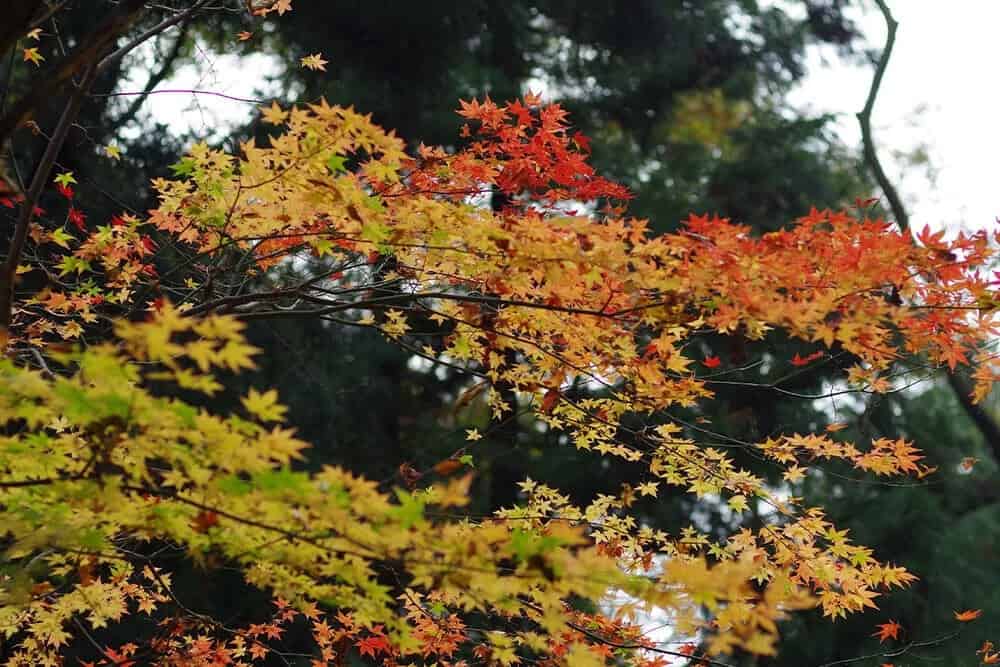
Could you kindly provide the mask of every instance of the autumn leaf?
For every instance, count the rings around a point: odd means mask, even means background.
[[[901,625],[897,622],[893,620],[887,622],[876,626],[879,629],[871,636],[879,638],[880,643],[884,643],[888,639],[898,640],[901,629]]]
[[[219,517],[217,513],[205,510],[196,515],[191,525],[193,531],[200,533],[205,533],[211,528],[219,525]]]
[[[805,366],[818,359],[822,358],[825,354],[821,351],[817,351],[806,356],[807,357],[802,357],[796,352],[792,359],[791,362],[794,366],[800,367]]]
[[[121,159],[121,150],[116,144],[112,143],[105,146],[103,150],[106,156],[116,161]]]
[[[835,422],[837,423],[832,423],[826,426],[825,430],[831,433],[839,431],[848,428],[849,424],[842,422]]]
[[[706,356],[702,362],[702,364],[708,368],[713,369],[719,367],[721,363],[721,360],[719,356]]]
[[[990,641],[985,641],[982,645],[976,652],[976,654],[981,656],[980,660],[982,664],[1000,664],[1000,653],[994,651],[994,644]]]
[[[635,487],[635,491],[642,496],[646,496],[657,497],[659,484],[655,481],[651,481],[640,484]]]
[[[279,403],[277,391],[274,388],[259,394],[256,389],[250,388],[247,396],[241,399],[242,404],[247,411],[262,421],[280,421],[284,419],[287,408]]]
[[[359,651],[362,656],[368,655],[374,657],[379,653],[389,653],[391,650],[391,646],[386,638],[382,636],[367,637],[356,642],[355,646]]]
[[[261,107],[262,112],[262,117],[265,122],[270,124],[279,125],[283,123],[287,120],[289,113],[281,108],[276,101],[272,101],[271,107]]]
[[[31,62],[37,66],[39,66],[41,62],[45,60],[44,56],[41,55],[37,47],[32,47],[23,49],[23,60],[26,62]]]
[[[322,58],[322,54],[316,53],[300,58],[301,66],[316,71],[325,71],[325,65],[329,62]]]
[[[86,217],[80,210],[72,206],[67,213],[67,220],[81,231],[86,231],[85,221]]]
[[[554,388],[550,388],[544,395],[539,408],[539,412],[543,414],[549,414],[558,402],[561,396],[559,391]]]
[[[35,41],[40,41],[42,30],[41,28],[34,28],[26,33],[26,37]]]
[[[236,34],[238,41],[247,41],[251,39],[254,33],[247,31],[241,31]]]
[[[73,184],[77,183],[72,171],[67,171],[58,174],[53,180],[57,184],[67,187]]]
[[[976,610],[967,610],[960,612],[954,612],[954,619],[960,622],[969,622],[977,619],[983,614],[981,609]]]
[[[463,467],[463,463],[457,459],[446,459],[439,462],[433,467],[433,471],[440,476],[447,476]]]
[[[783,479],[790,482],[794,483],[799,481],[805,477],[806,470],[800,466],[794,465],[788,468],[783,474]]]
[[[746,496],[741,494],[732,497],[727,501],[727,505],[735,512],[745,512],[749,507]]]
[[[531,107],[540,106],[542,102],[541,94],[529,91],[523,95],[523,102],[526,106]]]

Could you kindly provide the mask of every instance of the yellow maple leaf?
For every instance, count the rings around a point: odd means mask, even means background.
[[[300,58],[301,66],[316,71],[325,71],[325,65],[329,62],[323,59],[321,52]]]
[[[39,66],[41,62],[45,60],[44,56],[41,55],[37,47],[32,47],[23,49],[23,60],[26,62],[31,62],[37,66]]]
[[[257,417],[263,421],[282,421],[288,408],[278,403],[278,395],[276,389],[271,389],[262,393],[251,387],[247,396],[242,398],[241,402],[248,412]]]
[[[658,490],[658,482],[653,481],[652,481],[637,485],[635,489],[641,496],[649,496],[656,497]]]
[[[276,101],[272,101],[271,107],[261,107],[263,120],[267,123],[277,125],[284,123],[287,119],[289,114],[278,105]]]
[[[748,505],[747,498],[742,494],[731,497],[727,502],[727,505],[733,510],[737,512],[742,512],[748,510]]]
[[[805,469],[796,465],[792,465],[782,474],[785,480],[793,483],[799,481],[805,477]]]

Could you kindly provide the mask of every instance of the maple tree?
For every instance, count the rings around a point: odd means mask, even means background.
[[[29,191],[0,199],[19,216],[4,266],[10,277],[0,387],[0,498],[5,520],[0,630],[13,647],[8,664],[56,664],[74,637],[90,638],[94,664],[247,664],[281,654],[279,640],[294,622],[312,634],[315,664],[337,664],[350,650],[377,664],[607,664],[664,665],[668,657],[707,662],[734,651],[773,654],[779,622],[792,611],[816,607],[833,619],[875,607],[878,596],[915,578],[852,540],[822,512],[739,466],[709,428],[690,424],[672,411],[709,401],[728,368],[692,341],[709,332],[758,340],[777,328],[813,348],[784,362],[796,369],[832,354],[849,361],[843,380],[854,392],[888,392],[924,369],[976,364],[974,397],[982,400],[999,373],[988,346],[996,333],[997,275],[991,272],[1000,233],[907,234],[859,205],[856,211],[811,210],[788,228],[758,236],[722,217],[693,214],[678,232],[655,236],[625,212],[630,192],[589,167],[589,139],[571,129],[565,110],[530,94],[512,102],[460,101],[462,148],[420,147],[415,153],[363,114],[322,101],[289,109],[272,102],[261,115],[275,130],[268,143],[245,142],[235,155],[199,143],[154,185],[161,203],[147,215],[89,221],[69,171],[36,176]],[[222,375],[252,369],[255,350],[242,337],[243,320],[305,316],[379,331],[388,342],[469,377],[463,400],[482,400],[497,421],[510,417],[509,392],[524,398],[538,427],[560,432],[575,448],[636,471],[631,487],[580,506],[557,488],[525,478],[520,503],[483,517],[466,513],[478,428],[469,429],[467,446],[423,472],[401,463],[397,489],[331,465],[313,474],[296,467],[308,448],[287,425],[276,391],[251,389],[231,415],[211,414],[198,400],[226,389]],[[935,468],[905,439],[849,443],[832,426],[822,433],[784,435],[744,446],[793,483],[830,458],[875,476],[932,475]],[[202,564],[219,560],[241,568],[248,582],[274,596],[277,609],[265,623],[235,628],[186,608],[171,589],[171,572],[154,555],[167,546]],[[763,520],[720,541],[690,526],[673,534],[641,525],[630,510],[636,496],[653,496],[669,485],[740,514],[764,506]],[[689,645],[667,649],[645,634],[634,612],[662,608]],[[146,619],[148,642],[105,647],[90,634],[131,617]],[[247,3],[253,16],[282,15],[291,2]],[[64,210],[49,213],[36,207],[43,187],[58,193]],[[900,625],[888,620],[875,636],[898,639]],[[25,48],[25,62],[38,65],[33,46]],[[305,67],[327,65],[319,53]],[[955,612],[963,623],[980,614]]]

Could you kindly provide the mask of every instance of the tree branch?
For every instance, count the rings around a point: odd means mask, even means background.
[[[183,21],[187,21],[199,10],[211,0],[199,0],[186,10],[164,20],[142,33],[125,45],[101,60],[98,66],[99,71],[105,69],[151,38],[158,35],[167,29]]]
[[[92,64],[85,72],[83,80],[70,97],[35,172],[21,208],[5,261],[0,270],[0,349],[5,348],[12,315],[17,267],[26,241],[28,230],[33,213],[43,189],[48,183],[53,166],[71,127],[75,121],[86,94],[96,77],[98,69]]]
[[[990,449],[996,461],[1000,462],[1000,426],[981,405],[974,403],[970,395],[971,390],[964,378],[954,371],[948,371],[946,374],[948,382],[962,408],[973,423],[977,426],[987,445]]]
[[[68,4],[70,0],[61,0],[61,1],[48,7],[42,15],[35,19],[33,21],[30,27],[32,29],[40,27]]]
[[[897,191],[885,172],[878,157],[872,136],[871,117],[885,71],[888,65],[893,49],[898,24],[884,0],[875,0],[885,20],[887,28],[887,38],[875,71],[864,107],[857,115],[861,129],[865,161],[873,171],[876,181],[888,200],[890,209],[899,227],[905,231],[909,229],[909,219],[904,205]]]
[[[0,24],[0,54],[4,53],[13,48],[17,40],[24,36],[31,28],[33,24],[32,20],[44,6],[44,2],[40,0],[10,0],[6,4],[3,11],[3,20]]]
[[[144,9],[144,0],[123,0],[120,11],[116,12],[83,39],[75,50],[48,70],[36,77],[32,88],[15,104],[11,110],[0,117],[0,144],[5,143],[14,130],[25,122],[39,107],[58,95],[61,88],[75,76],[93,66],[114,43],[118,36],[127,29]]]
[[[142,91],[130,103],[126,111],[114,121],[114,126],[120,128],[132,121],[153,90],[166,78],[180,54],[187,34],[187,20],[180,27],[180,32],[166,56],[160,59],[160,67],[155,73],[151,74]]]

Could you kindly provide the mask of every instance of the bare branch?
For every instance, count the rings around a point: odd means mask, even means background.
[[[887,28],[886,42],[879,58],[864,107],[857,115],[861,129],[865,162],[870,166],[878,184],[888,199],[890,209],[901,230],[909,230],[909,219],[905,208],[897,191],[885,172],[878,157],[872,136],[871,117],[881,84],[892,53],[898,24],[884,0],[875,0],[885,20]]]
[[[190,18],[195,13],[207,4],[211,0],[200,0],[186,10],[164,20],[142,33],[125,45],[101,60],[98,66],[98,71],[102,71],[148,40],[158,35],[167,29]]]

